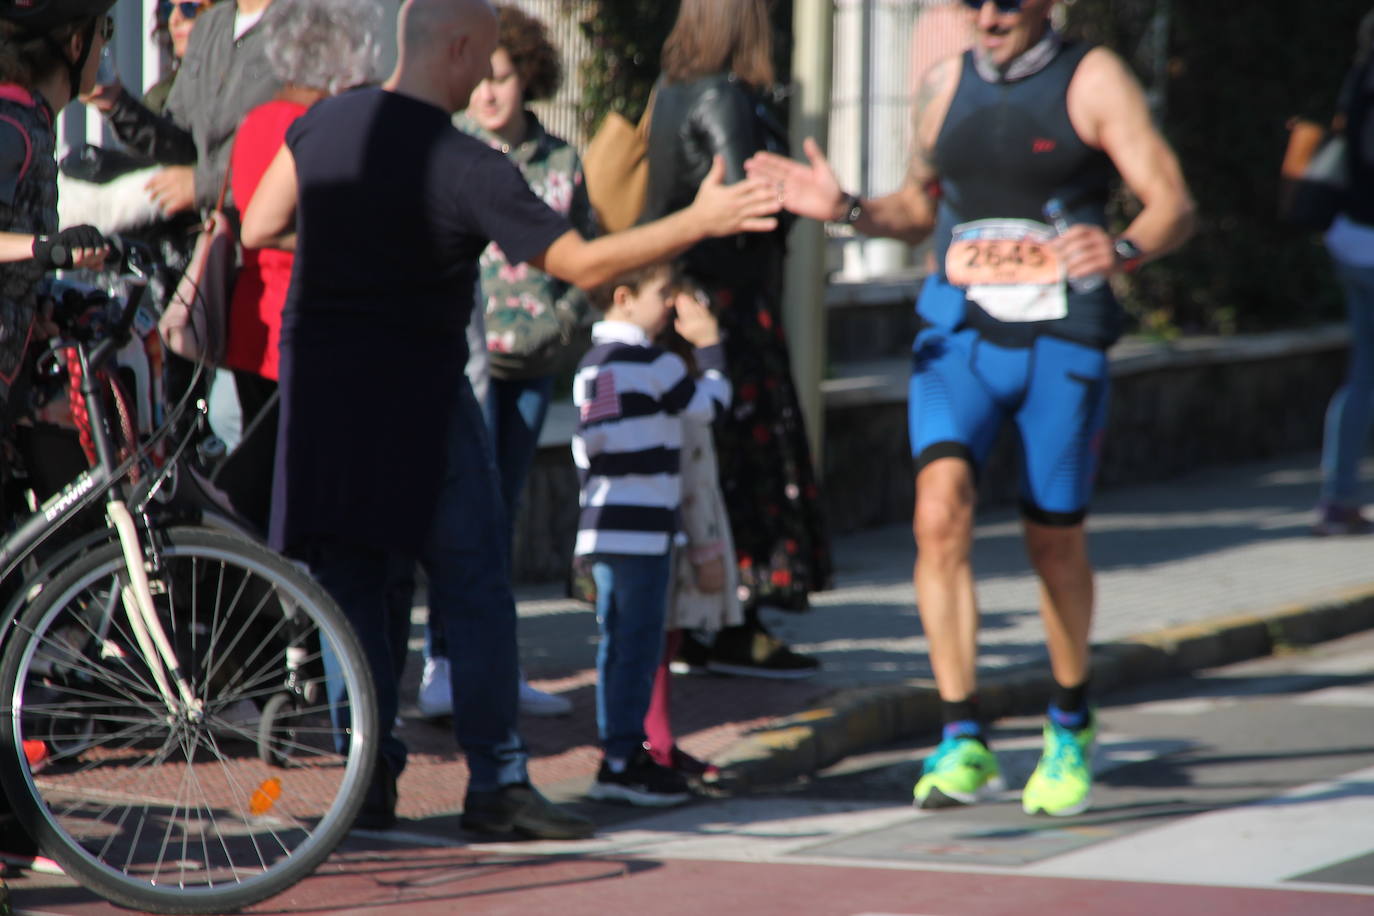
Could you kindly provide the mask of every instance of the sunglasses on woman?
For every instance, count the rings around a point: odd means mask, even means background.
[[[108,44],[114,36],[115,30],[115,24],[113,18],[109,16],[102,16],[97,23],[97,31],[103,41]]]
[[[158,8],[158,13],[160,20],[165,22],[169,19],[173,9],[178,10],[185,19],[194,19],[203,8],[202,4],[196,0],[182,0],[182,2],[167,2],[163,1]]]
[[[1018,12],[1022,5],[1022,0],[992,0],[1000,13],[1007,13]],[[964,4],[969,8],[975,10],[980,10],[988,0],[964,0]]]

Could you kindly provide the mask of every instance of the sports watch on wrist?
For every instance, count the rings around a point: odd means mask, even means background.
[[[857,195],[850,193],[846,193],[843,198],[843,215],[836,222],[846,225],[854,225],[863,213],[863,206],[861,198]]]
[[[1113,244],[1115,255],[1123,272],[1132,272],[1140,267],[1144,257],[1144,253],[1141,248],[1125,236],[1116,238]]]

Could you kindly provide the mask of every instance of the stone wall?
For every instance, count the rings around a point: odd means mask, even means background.
[[[1325,405],[1343,377],[1348,339],[1344,327],[1326,327],[1308,331],[1189,340],[1174,345],[1125,341],[1112,352],[1113,397],[1098,484],[1108,487],[1162,480],[1205,466],[1238,463],[1319,448]],[[907,520],[912,512],[913,486],[905,403],[905,360],[884,362],[870,376],[834,379],[824,384],[827,404],[824,485],[830,522],[836,534]],[[566,575],[577,518],[577,480],[565,440],[544,446],[537,457],[516,532],[515,575],[519,581],[556,581]],[[1017,459],[1014,441],[1004,434],[980,479],[980,499],[984,505],[1005,504],[1016,499]]]

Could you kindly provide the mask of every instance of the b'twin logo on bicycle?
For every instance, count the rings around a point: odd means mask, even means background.
[[[77,502],[83,496],[94,487],[94,481],[89,474],[83,473],[80,477],[42,508],[45,520],[51,522]]]

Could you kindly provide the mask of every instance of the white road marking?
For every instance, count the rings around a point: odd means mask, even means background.
[[[1342,687],[1332,687],[1308,693],[1294,700],[1303,705],[1344,707],[1374,707],[1374,688]]]
[[[1331,780],[1307,785],[1252,804],[1210,812],[1057,856],[1023,868],[1022,873],[1048,876],[1223,885],[1295,887],[1283,880],[1374,851],[1374,767]],[[1374,894],[1374,889],[1349,887],[1347,892]]]

